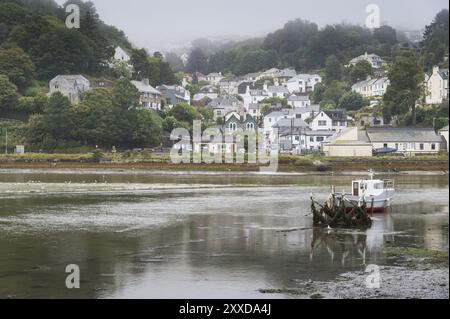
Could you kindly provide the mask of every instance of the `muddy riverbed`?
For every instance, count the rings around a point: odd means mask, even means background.
[[[448,174],[401,174],[379,177],[396,179],[397,195],[390,213],[374,215],[374,226],[368,231],[313,229],[309,198],[312,193],[319,200],[325,199],[332,183],[339,189],[350,188],[352,179],[365,176],[358,174],[342,174],[338,175],[217,173],[44,170],[0,170],[0,298],[448,298]],[[70,264],[79,265],[81,277],[80,289],[67,289],[65,268]],[[375,274],[380,287],[370,287],[366,280]]]

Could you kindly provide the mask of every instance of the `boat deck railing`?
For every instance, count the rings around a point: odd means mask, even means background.
[[[395,187],[395,181],[392,179],[385,179],[387,180],[383,180],[384,184],[384,188],[387,189],[394,189]]]

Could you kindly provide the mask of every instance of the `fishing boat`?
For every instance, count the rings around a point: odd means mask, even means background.
[[[364,204],[367,208],[368,212],[385,212],[389,206],[390,207],[392,201],[395,195],[395,183],[393,179],[386,180],[374,179],[374,174],[373,170],[369,170],[369,175],[370,179],[361,179],[352,181],[352,192],[348,193],[344,191],[340,193],[336,192],[334,186],[332,186],[332,191],[330,197],[337,201],[336,205],[343,200],[348,204],[348,210],[355,206],[361,206]]]

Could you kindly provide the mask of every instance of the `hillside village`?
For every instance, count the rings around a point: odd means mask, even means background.
[[[397,127],[394,120],[386,124],[382,116],[357,114],[349,116],[345,108],[330,109],[311,102],[311,97],[316,85],[323,82],[319,74],[298,74],[294,69],[271,69],[230,79],[220,73],[185,75],[181,85],[160,85],[155,88],[150,85],[148,79],[131,82],[140,93],[139,103],[143,108],[161,111],[163,107],[169,109],[178,104],[188,104],[211,111],[213,115],[212,120],[222,133],[241,129],[245,132],[259,129],[264,135],[264,140],[267,151],[302,155],[314,153],[322,153],[328,156],[371,156],[379,152],[392,152],[410,155],[439,153],[448,149],[448,126],[441,128],[437,135],[434,128],[413,128]],[[50,95],[57,91],[70,99],[71,103],[78,103],[83,92],[91,89],[91,83],[81,75],[59,75],[50,81]],[[440,104],[448,100],[448,69],[441,69],[435,66],[432,74],[426,76],[424,85],[427,89],[426,104]],[[370,101],[370,107],[375,108],[383,97],[390,83],[383,71],[381,76],[357,82],[352,87],[352,92],[358,93]],[[368,61],[378,71],[388,65],[379,55],[366,53],[349,61],[348,68],[362,61]],[[114,59],[129,63],[131,58],[122,48],[116,47]],[[187,88],[193,81],[194,77],[203,86],[193,97]],[[222,146],[205,141],[203,146],[215,153]],[[236,145],[224,145],[222,149],[226,152],[237,152]],[[264,82],[260,90],[254,86],[259,80]],[[272,146],[278,141],[279,145]]]
[[[206,127],[217,127],[223,134],[240,130],[262,134],[266,152],[297,155],[318,154],[335,157],[342,156],[370,156],[387,154],[406,155],[435,154],[448,150],[448,118],[445,123],[445,111],[448,117],[448,49],[439,61],[423,73],[423,77],[416,84],[418,94],[407,107],[403,114],[392,112],[400,104],[395,96],[402,81],[397,79],[402,71],[409,72],[412,68],[401,69],[403,60],[394,61],[390,58],[367,51],[344,61],[328,56],[323,68],[316,68],[315,72],[303,73],[292,67],[274,67],[240,75],[218,72],[179,72],[168,81],[152,79],[153,71],[139,72],[141,62],[138,58],[142,51],[116,44],[102,76],[94,76],[83,73],[57,74],[44,84],[48,101],[60,115],[48,114],[49,106],[40,107],[43,115],[32,115],[28,123],[22,125],[23,134],[11,128],[17,139],[10,133],[10,147],[21,144],[16,150],[25,150],[49,152],[61,147],[55,136],[58,132],[69,131],[68,127],[54,128],[53,141],[48,143],[50,137],[37,138],[39,135],[50,136],[51,132],[43,128],[49,120],[53,121],[82,118],[87,131],[74,133],[65,140],[77,139],[87,144],[107,150],[146,149],[168,149],[173,143],[168,137],[172,129],[180,126],[190,129],[194,119],[201,119]],[[102,101],[116,105],[126,114],[132,109],[134,118],[126,136],[114,139],[104,127],[108,122],[99,122],[103,110],[88,111]],[[204,150],[228,152],[243,152],[235,144],[213,143],[206,140],[202,142]],[[164,55],[156,52],[153,57],[142,58],[159,61],[162,73]],[[4,111],[1,117],[7,122],[21,120]],[[83,136],[94,133],[100,135],[95,139]],[[428,109],[438,113],[430,120]],[[74,132],[81,126],[73,122],[71,127]],[[343,79],[347,77],[349,85],[344,88]],[[118,125],[119,119],[106,120]],[[67,98],[68,104],[62,101],[60,96]],[[7,45],[0,50],[10,50]],[[118,127],[121,135],[123,127]],[[98,132],[100,126],[104,131]]]

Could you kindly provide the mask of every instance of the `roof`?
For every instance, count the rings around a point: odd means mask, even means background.
[[[211,107],[230,106],[238,106],[241,104],[239,100],[236,97],[232,96],[228,96],[224,97],[218,97],[212,100],[212,101],[207,105]]]
[[[449,131],[449,125],[446,126],[439,130],[440,132]]]
[[[436,134],[433,128],[370,128],[366,131],[371,142],[433,142],[438,143],[442,141],[441,137]]]
[[[150,85],[145,83],[141,81],[131,81],[133,85],[137,88],[139,92],[143,92],[155,94],[161,94],[161,93]]]
[[[288,101],[308,101],[310,100],[309,96],[302,96],[292,95],[288,97]]]
[[[441,79],[448,80],[449,76],[449,69],[439,69],[438,71],[439,75],[443,78]]]
[[[283,118],[276,122],[278,123],[272,126],[276,128],[291,127],[310,127],[302,120],[304,119],[296,118]]]
[[[289,94],[289,90],[286,87],[282,86],[268,86],[267,91],[269,92],[278,93],[282,93]]]
[[[332,110],[325,110],[323,111],[330,119],[335,120],[347,120],[346,111],[345,109],[336,109]]]
[[[89,84],[89,80],[84,77],[85,76],[79,75],[57,75],[56,77],[51,80],[64,80],[68,82],[72,85],[76,83],[77,82],[88,82]]]

